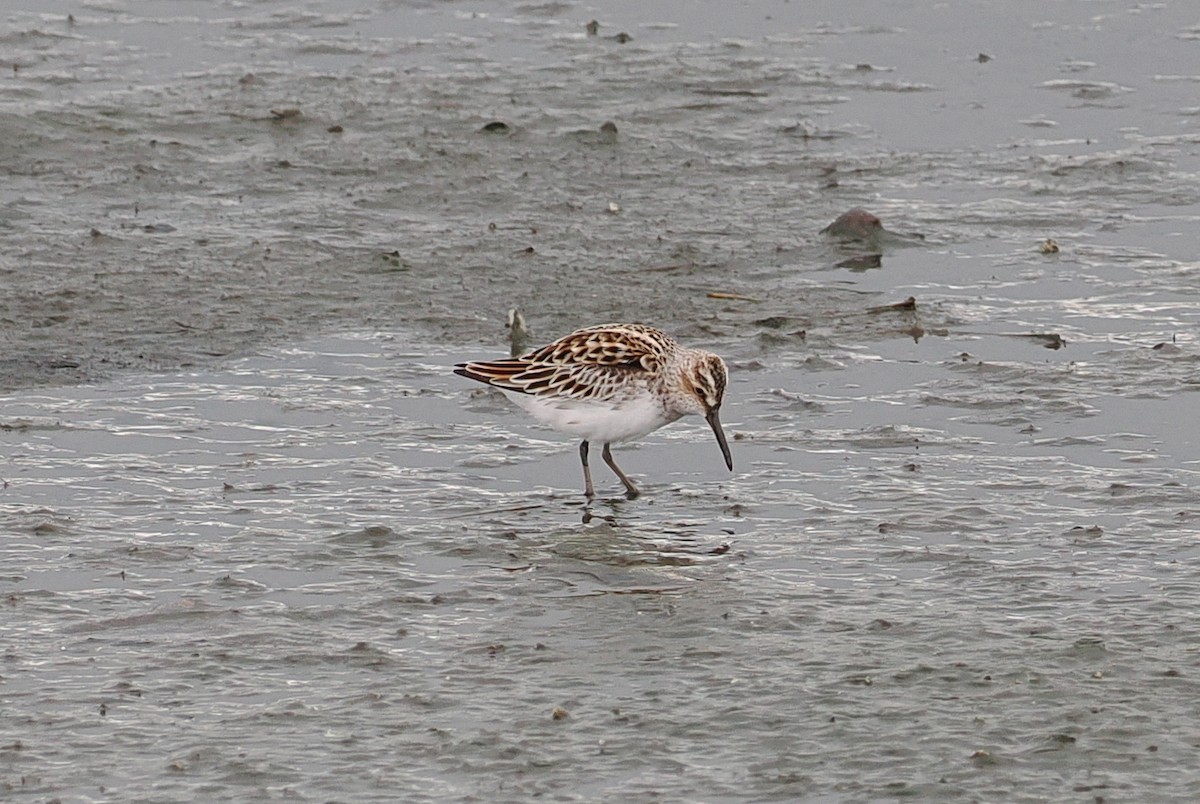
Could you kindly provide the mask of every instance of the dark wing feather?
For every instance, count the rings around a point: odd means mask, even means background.
[[[628,377],[630,372],[639,370],[625,367],[593,364],[526,364],[514,366],[520,359],[490,362],[470,362],[456,367],[455,373],[501,389],[548,398],[603,401],[610,398],[620,391],[629,389]]]
[[[629,387],[630,375],[647,376],[656,371],[675,343],[660,331],[643,325],[605,325],[579,330],[522,357],[487,361],[475,361],[457,365],[454,373],[506,390],[552,398],[587,400],[604,400]]]
[[[659,330],[644,325],[610,324],[581,329],[526,355],[522,358],[537,363],[566,364],[597,364],[654,370],[675,342]]]

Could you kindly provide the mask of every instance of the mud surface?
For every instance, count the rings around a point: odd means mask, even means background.
[[[8,12],[1,35],[13,67],[0,85],[0,160],[4,165],[0,319],[5,324],[0,389],[96,380],[122,369],[161,370],[206,363],[318,332],[402,326],[433,342],[497,339],[508,307],[518,306],[544,338],[600,320],[651,320],[683,336],[744,342],[773,335],[762,321],[854,339],[878,335],[850,312],[923,289],[927,328],[979,317],[953,308],[956,295],[975,306],[971,285],[1019,285],[1026,292],[998,294],[1004,318],[1022,314],[1011,303],[1055,286],[1076,299],[1106,295],[1095,279],[1141,279],[1142,291],[1113,300],[1128,303],[1196,284],[1190,269],[1197,169],[1194,80],[1177,72],[1195,52],[1195,23],[1176,7],[1063,5],[980,6],[958,14],[884,5],[842,12],[837,4],[779,4],[729,17],[718,3],[653,12],[633,3],[604,13],[574,4],[374,5],[343,2],[292,9],[286,4],[139,3],[49,7],[43,14]],[[927,248],[893,256],[878,277],[855,274],[857,249],[832,248],[817,232],[854,205],[867,207],[895,232],[925,234]],[[1068,248],[1054,260],[1041,259],[1035,245],[1051,236]],[[758,303],[721,303],[709,291],[741,293]],[[1046,326],[1070,325],[1050,309]]]

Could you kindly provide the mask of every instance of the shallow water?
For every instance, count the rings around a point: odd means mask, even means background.
[[[132,378],[116,384],[10,396],[5,402],[8,637],[6,783],[33,796],[392,798],[785,798],[837,793],[851,799],[900,795],[1047,798],[1082,790],[1187,797],[1194,793],[1196,604],[1200,603],[1195,486],[1200,447],[1168,424],[1195,404],[1191,395],[1094,394],[1079,402],[1080,370],[1054,355],[1036,368],[929,360],[914,383],[911,345],[837,365],[736,371],[728,417],[739,471],[729,477],[704,423],[684,421],[620,453],[626,469],[645,480],[645,497],[626,502],[613,478],[598,472],[603,498],[584,522],[575,446],[531,426],[500,397],[477,393],[445,368],[461,356],[389,336],[336,337],[236,362],[224,371]],[[1094,356],[1115,371],[1127,356],[1117,349]]]
[[[1193,800],[1200,796],[1198,688],[1200,401],[1196,19],[1185,3],[763,4],[731,16],[726,4],[408,3],[104,3],[3,13],[0,37],[17,68],[0,86],[2,342],[0,358],[0,586],[6,601],[0,687],[0,789],[17,800],[513,800]],[[539,341],[600,320],[646,320],[726,355],[734,375],[725,420],[737,469],[730,475],[704,422],[684,420],[616,453],[646,493],[632,502],[597,461],[598,503],[585,511],[575,443],[534,426],[504,400],[447,372],[456,360],[506,353],[505,312],[522,308]],[[843,244],[816,232],[853,206],[869,208],[897,238]]]

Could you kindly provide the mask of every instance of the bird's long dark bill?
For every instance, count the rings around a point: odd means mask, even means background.
[[[706,419],[713,431],[723,454],[727,467],[731,472],[733,469],[733,462],[731,452],[718,415],[719,409],[715,408],[707,414]]]

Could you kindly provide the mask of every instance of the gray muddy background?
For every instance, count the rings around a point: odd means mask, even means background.
[[[0,629],[0,796],[32,801],[292,800],[663,801],[779,800],[1190,801],[1200,798],[1200,570],[1197,566],[1200,274],[1200,17],[1191,3],[673,3],[115,2],[0,7],[0,481]],[[617,453],[646,493],[630,503],[603,466],[595,474],[602,500],[585,513],[575,443],[533,425],[506,401],[447,373],[457,359],[505,354],[508,309],[522,309],[538,342],[604,320],[647,321],[726,356],[734,373],[725,419],[737,468],[728,475],[704,423],[683,421]],[[883,219],[865,240],[820,231],[854,206]]]

